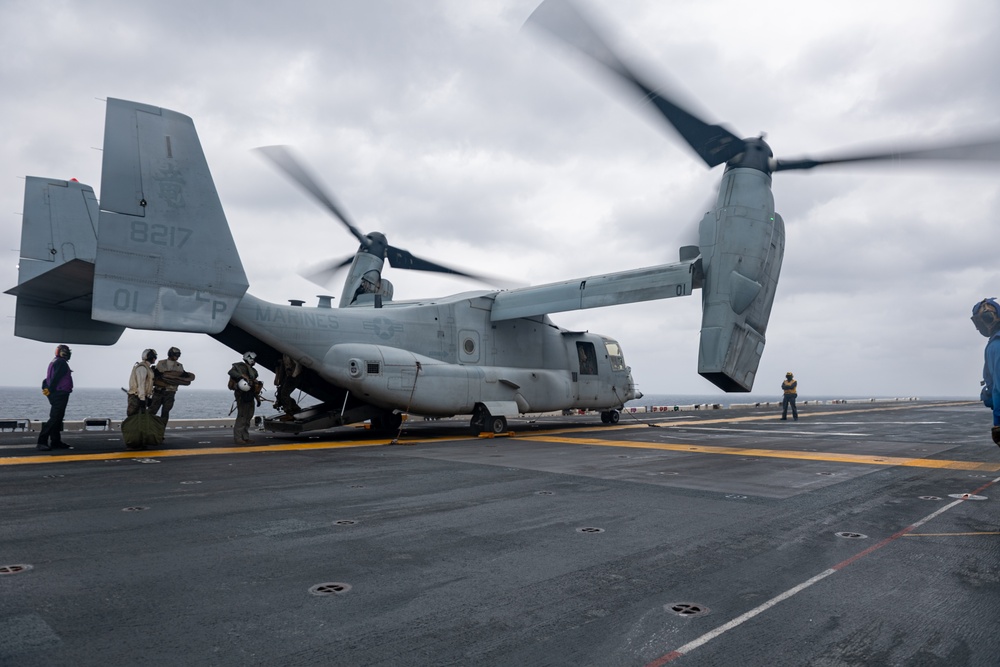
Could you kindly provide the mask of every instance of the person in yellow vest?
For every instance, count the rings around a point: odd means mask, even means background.
[[[787,413],[789,406],[792,408],[793,420],[798,420],[796,403],[797,393],[797,382],[791,372],[788,372],[782,385],[783,396],[782,409],[782,415],[781,420],[787,420]]]

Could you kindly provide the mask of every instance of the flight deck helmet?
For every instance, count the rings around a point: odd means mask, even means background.
[[[979,302],[973,307],[972,314],[972,320],[978,331],[984,336],[989,338],[1000,329],[1000,307],[995,298],[986,298]]]
[[[181,351],[176,347],[171,347],[168,351],[168,358],[176,360],[181,356]]]
[[[256,358],[257,356],[255,352],[251,351],[247,351],[243,356],[243,361],[247,364],[251,366],[255,365]]]
[[[144,350],[141,357],[142,361],[147,361],[151,364],[156,361],[157,357],[157,352],[153,349],[149,348]]]
[[[71,358],[71,351],[69,347],[65,344],[61,344],[57,346],[55,352],[55,356],[68,360]]]

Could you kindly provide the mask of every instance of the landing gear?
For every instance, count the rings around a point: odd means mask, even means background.
[[[473,411],[470,423],[470,428],[475,435],[486,431],[486,422],[489,415],[488,411],[481,405],[476,405]]]
[[[507,431],[507,422],[505,416],[490,416],[488,420],[489,431],[496,435]]]
[[[474,434],[485,433],[500,434],[507,432],[507,419],[503,416],[493,416],[483,405],[477,405],[474,409],[470,423],[470,427]]]
[[[620,417],[620,412],[616,410],[601,411],[601,420],[603,424],[615,424],[619,423]]]

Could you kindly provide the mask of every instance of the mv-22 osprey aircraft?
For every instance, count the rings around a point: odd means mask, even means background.
[[[618,341],[606,336],[560,328],[548,317],[551,313],[686,296],[700,287],[703,311],[697,372],[725,391],[750,391],[762,353],[785,246],[784,221],[775,211],[770,185],[772,172],[843,162],[912,159],[997,159],[997,140],[910,151],[873,152],[822,159],[776,160],[763,138],[741,139],[723,127],[706,123],[637,77],[572,6],[559,0],[546,0],[529,20],[592,59],[649,101],[709,167],[726,165],[716,202],[700,221],[698,246],[682,247],[678,262],[532,287],[468,292],[440,298],[393,301],[391,285],[381,275],[384,266],[470,275],[417,257],[391,245],[381,233],[362,233],[287,150],[271,147],[262,152],[344,223],[359,241],[337,309],[326,296],[313,307],[269,303],[247,293],[248,282],[193,123],[190,117],[166,109],[118,99],[107,100],[100,203],[91,187],[76,182],[29,177],[26,184],[18,285],[7,292],[17,297],[15,335],[41,341],[113,345],[125,328],[205,333],[237,351],[255,350],[259,363],[274,371],[285,355],[303,367],[296,387],[320,402],[289,415],[265,419],[265,429],[296,433],[370,420],[374,427],[395,431],[404,413],[432,416],[470,415],[475,431],[504,432],[507,418],[527,413],[580,408],[600,410],[603,423],[617,423],[624,402],[639,396]]]

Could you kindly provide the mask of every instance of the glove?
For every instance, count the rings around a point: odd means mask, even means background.
[[[43,388],[42,391],[43,395],[47,397],[50,395],[50,392],[48,388]]]
[[[994,443],[1000,446],[1000,426],[993,426],[991,430],[991,436]]]

